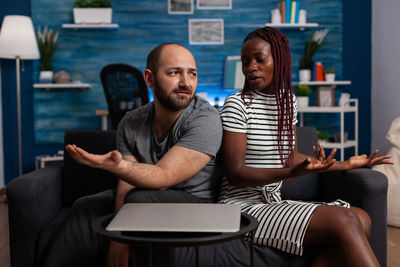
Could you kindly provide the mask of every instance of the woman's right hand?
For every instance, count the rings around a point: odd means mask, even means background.
[[[317,150],[315,146],[313,146],[314,158],[308,157],[305,160],[298,164],[293,167],[290,173],[292,177],[301,176],[310,173],[322,171],[327,169],[331,167],[336,161],[337,160],[333,158],[336,152],[336,149],[332,149],[332,151],[328,157],[326,158],[325,152],[321,144],[318,144],[319,148],[319,153]]]

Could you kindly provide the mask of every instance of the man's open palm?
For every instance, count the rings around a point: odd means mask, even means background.
[[[89,166],[89,167],[105,169],[106,170],[111,170],[115,168],[119,165],[122,160],[122,156],[121,153],[115,150],[107,153],[103,155],[93,154],[86,151],[80,148],[75,145],[66,145],[66,149],[74,160],[81,164]]]

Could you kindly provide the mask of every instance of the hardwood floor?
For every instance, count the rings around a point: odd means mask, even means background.
[[[8,206],[5,202],[4,188],[0,191],[0,266],[3,267],[9,267],[10,265],[9,241],[8,220]]]
[[[388,250],[388,256],[387,260],[388,264],[388,267],[400,267],[400,228],[390,227],[388,227],[388,244],[387,242]]]
[[[0,267],[10,267],[9,246],[8,218],[8,205],[4,201],[4,195],[2,196],[0,192]],[[388,263],[387,267],[400,267],[400,228],[388,227]]]

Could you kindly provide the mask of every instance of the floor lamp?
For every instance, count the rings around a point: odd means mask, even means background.
[[[21,99],[20,76],[20,60],[31,60],[40,58],[37,42],[31,18],[26,16],[14,15],[9,15],[4,17],[4,18],[0,32],[0,58],[11,59],[16,59],[16,78],[17,108],[18,138],[19,160],[19,174],[22,175],[22,138],[21,115]]]

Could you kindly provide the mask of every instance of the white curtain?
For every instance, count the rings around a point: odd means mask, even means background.
[[[3,140],[3,133],[2,114],[2,88],[1,69],[1,60],[0,62],[0,188],[1,188],[5,186],[4,175],[4,167]]]

